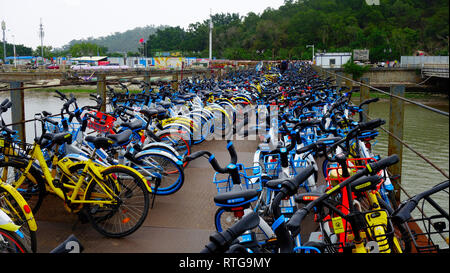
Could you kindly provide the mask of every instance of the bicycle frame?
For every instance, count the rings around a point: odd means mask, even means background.
[[[16,186],[19,187],[23,182],[34,161],[37,160],[42,170],[44,179],[49,191],[50,191],[66,202],[73,204],[84,204],[86,203],[102,205],[107,204],[115,204],[116,202],[111,190],[103,183],[104,176],[103,178],[102,172],[114,166],[106,168],[96,163],[90,158],[86,161],[82,161],[74,163],[69,158],[64,158],[57,162],[57,156],[53,156],[52,163],[52,170],[49,169],[39,144],[36,142],[30,154],[31,158],[27,166],[17,181]],[[93,178],[86,186],[87,188],[93,182],[98,183],[103,190],[104,194],[111,200],[102,201],[98,200],[85,200],[85,194],[82,189],[87,173]],[[73,185],[64,184],[62,187],[58,187],[53,183],[56,176],[56,165],[62,170],[62,175],[65,175]],[[78,181],[72,181],[69,169],[73,164],[83,164],[84,167]],[[139,175],[139,177],[145,182],[145,184],[150,193],[151,189],[143,176],[129,167],[124,166]],[[67,188],[73,191],[71,195],[67,196],[65,191],[61,188]],[[115,187],[119,187],[119,183],[115,183]],[[95,153],[95,148],[91,156],[92,157]]]

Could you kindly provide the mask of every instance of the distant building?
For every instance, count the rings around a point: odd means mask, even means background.
[[[81,57],[71,58],[72,63],[73,62],[84,63],[88,63],[92,65],[99,65],[99,62],[105,61],[109,60],[107,56],[85,56]]]
[[[342,53],[316,53],[315,56],[315,61],[316,65],[325,68],[339,68],[350,60],[352,56],[352,52],[346,52]]]
[[[13,63],[15,59],[16,65],[25,65],[31,63],[35,63],[36,59],[36,57],[30,56],[19,56],[13,57],[15,56],[10,56],[6,58],[6,62],[9,63]]]

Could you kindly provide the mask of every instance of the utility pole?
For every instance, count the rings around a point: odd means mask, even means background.
[[[210,24],[209,41],[209,58],[211,62],[212,59],[212,31],[213,27],[212,16],[212,12],[210,9]]]
[[[2,20],[1,25],[1,26],[3,33],[3,46],[4,60],[5,65],[6,63],[6,34],[5,36],[6,25],[4,20]]]
[[[12,35],[13,45],[14,61],[14,67],[17,67],[16,60],[16,54],[15,39],[15,35]]]
[[[41,53],[42,61],[44,60],[43,51],[43,43],[44,33],[43,29],[42,18],[40,18],[40,22],[39,35],[41,42]]]

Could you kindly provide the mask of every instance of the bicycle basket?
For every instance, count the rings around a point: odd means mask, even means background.
[[[325,179],[326,179],[328,185],[331,186],[335,186],[340,183],[344,181],[346,178],[342,176],[342,167],[337,163],[330,163],[326,170],[327,175]],[[366,168],[367,163],[375,162],[377,161],[373,158],[350,158],[346,160],[346,162],[350,176],[351,176],[357,172],[358,170]]]
[[[91,111],[90,114],[94,115],[100,120],[97,120],[91,117],[89,118],[87,123],[87,127],[99,133],[105,133],[111,130],[114,125],[114,123],[116,120],[116,118],[110,115],[103,113],[99,111]]]
[[[296,159],[294,154],[291,154],[290,161],[290,175],[293,176],[297,175],[301,170],[307,167],[307,161],[302,159],[298,156]]]
[[[244,188],[249,189],[254,189],[258,191],[262,191],[261,172],[261,168],[258,166],[250,167],[246,167],[241,164],[235,164],[238,168],[241,179],[241,184]],[[213,182],[216,186],[218,193],[223,193],[231,190],[233,186],[233,183],[230,176],[227,174],[223,174],[216,172],[214,175]]]
[[[0,137],[0,157],[9,156],[23,157],[29,155],[29,154],[33,148],[33,144],[24,143],[24,142],[18,140],[14,140],[6,139],[2,137]]]
[[[264,158],[264,173],[273,178],[277,178],[281,169],[281,165],[280,156],[276,154],[273,154],[269,155],[265,155]]]
[[[449,248],[448,241],[450,229],[449,231],[449,220],[441,214],[426,216],[422,211],[421,216],[408,220],[405,225],[406,229],[409,234],[408,238],[412,243],[412,252],[423,253],[436,253],[446,251],[448,252]]]
[[[50,117],[48,118],[58,122],[58,125],[55,125],[49,122],[46,122],[45,124],[45,128],[47,132],[56,133],[65,131],[63,127],[61,117]],[[71,121],[73,122],[67,122],[68,124],[68,130],[72,132],[76,132],[81,126],[81,123],[75,122]]]

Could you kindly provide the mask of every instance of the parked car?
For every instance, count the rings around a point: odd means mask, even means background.
[[[84,63],[80,63],[78,64],[72,65],[70,68],[74,70],[90,69],[90,65]]]
[[[59,65],[55,64],[50,64],[45,67],[48,69],[59,69]]]

